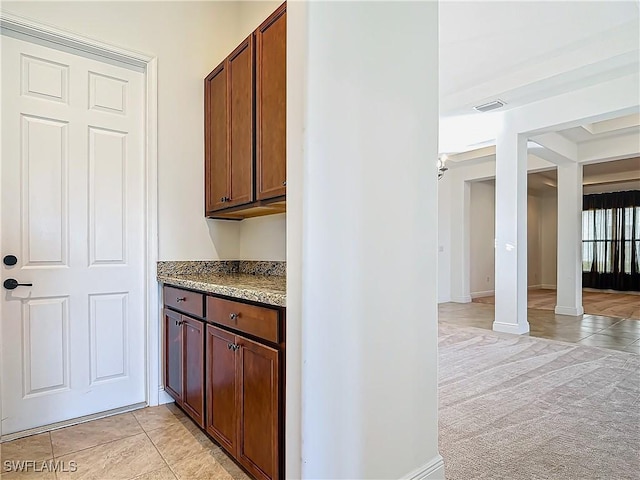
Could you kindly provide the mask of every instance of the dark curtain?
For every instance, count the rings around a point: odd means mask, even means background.
[[[639,255],[640,251],[640,190],[599,194],[585,195],[583,201],[583,287],[629,291],[640,291]]]

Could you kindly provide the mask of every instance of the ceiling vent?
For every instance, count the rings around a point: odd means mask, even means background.
[[[476,110],[480,112],[486,112],[494,110],[502,107],[507,104],[499,99],[488,103],[472,107]]]

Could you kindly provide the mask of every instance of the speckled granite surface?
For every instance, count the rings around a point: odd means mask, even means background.
[[[246,261],[230,260],[228,261],[160,261],[157,265],[157,271],[158,275],[163,275],[207,273],[222,273],[226,274],[239,273],[255,275],[286,276],[286,262],[280,261]]]
[[[223,295],[239,299],[258,302],[270,305],[286,307],[286,291],[285,262],[255,262],[233,261],[208,261],[204,262],[158,262],[158,281],[165,284],[211,293]]]

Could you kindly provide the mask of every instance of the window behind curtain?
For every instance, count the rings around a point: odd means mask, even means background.
[[[628,191],[584,196],[582,223],[583,253],[583,287],[622,290],[640,290],[639,258],[640,250],[640,191]]]

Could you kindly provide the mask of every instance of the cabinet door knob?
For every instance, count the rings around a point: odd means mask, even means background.
[[[236,320],[239,316],[239,314],[237,313],[230,313],[229,316],[230,320]]]
[[[288,181],[284,181],[282,184],[282,186],[285,186],[286,188],[287,182]]]
[[[177,297],[176,300],[177,304],[178,303],[186,301],[186,297]]]
[[[240,347],[239,345],[232,345],[232,347],[233,351],[237,351]]]

